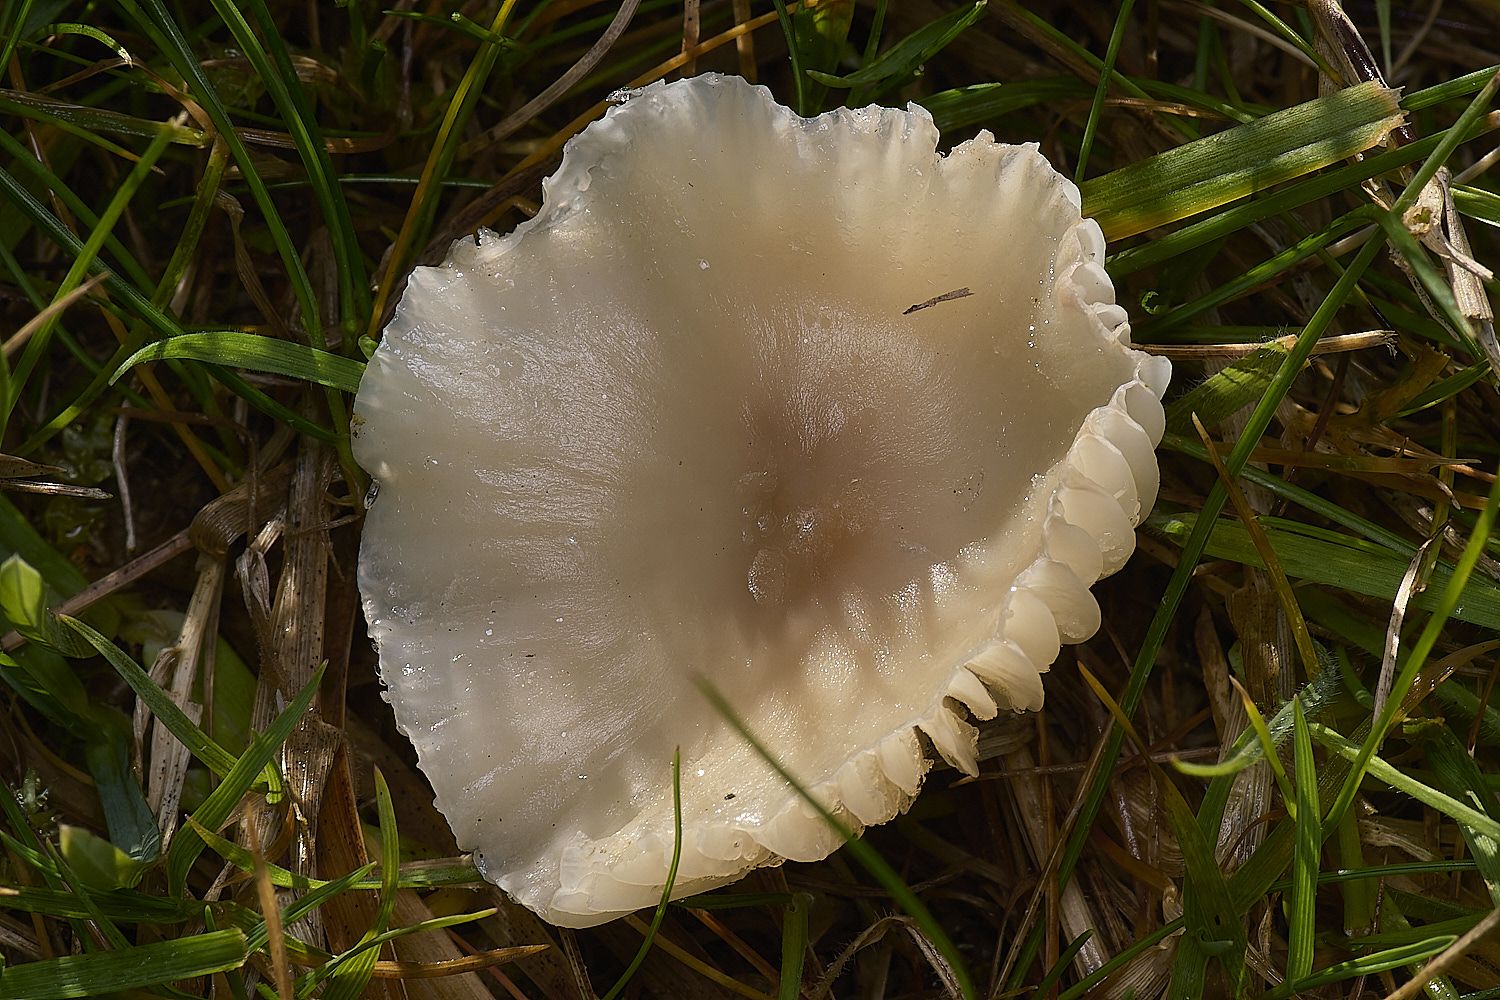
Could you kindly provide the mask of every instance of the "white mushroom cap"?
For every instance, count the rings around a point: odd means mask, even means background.
[[[418,269],[358,392],[356,456],[380,483],[365,531],[359,577],[390,698],[459,841],[492,880],[553,923],[588,927],[656,901],[674,848],[671,756],[682,747],[683,855],[674,896],[693,894],[780,859],[819,860],[839,839],[710,708],[693,679],[708,676],[789,771],[854,828],[886,821],[910,804],[928,767],[917,730],[955,767],[975,772],[975,738],[961,705],[980,718],[1042,705],[1041,677],[1064,642],[1085,640],[1100,622],[1088,585],[1121,566],[1134,547],[1133,527],[1153,502],[1167,363],[1135,351],[1105,271],[1100,228],[1079,216],[1077,191],[1030,146],[998,145],[986,133],[938,157],[936,127],[921,108],[842,110],[804,121],[737,77],[708,76],[644,89],[572,141],[538,215],[509,236],[459,240],[442,267]]]

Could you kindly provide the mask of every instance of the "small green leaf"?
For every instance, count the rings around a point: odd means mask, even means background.
[[[0,609],[18,632],[29,640],[68,657],[79,658],[92,655],[93,651],[88,645],[59,624],[50,609],[50,605],[57,603],[57,595],[49,588],[39,572],[19,555],[13,555],[0,565]]]
[[[85,744],[85,757],[103,809],[111,841],[129,857],[143,863],[152,863],[160,856],[161,840],[157,820],[145,797],[131,764],[132,733],[126,716],[112,709],[97,706],[91,713],[94,723],[92,738]]]
[[[77,735],[84,733],[89,704],[82,685],[67,662],[53,651],[41,646],[29,645],[16,650],[14,657],[0,652],[0,679],[52,722]]]
[[[232,331],[183,334],[159,341],[139,350],[124,362],[111,378],[111,385],[138,363],[171,358],[189,359],[225,366],[288,376],[352,393],[357,391],[365,367],[356,361],[303,345],[254,334]]]
[[[837,66],[851,25],[856,4],[851,0],[825,0],[813,6],[803,4],[790,15],[793,36],[798,47],[799,64],[807,75],[815,80]],[[805,114],[809,115],[820,111],[827,91],[826,85],[804,86],[803,97],[807,105]]]
[[[64,858],[87,886],[107,891],[122,888],[134,888],[151,864],[132,857],[113,844],[80,827],[63,824],[59,831],[60,845]]]

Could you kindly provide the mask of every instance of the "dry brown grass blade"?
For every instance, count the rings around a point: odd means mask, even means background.
[[[198,579],[176,642],[162,653],[173,660],[171,675],[159,683],[195,724],[212,717],[214,660],[226,568],[224,558],[207,558],[200,565]],[[157,718],[152,727],[149,764],[146,785],[147,801],[157,816],[164,844],[168,843],[176,827],[183,787],[190,761],[189,750]],[[137,740],[146,712],[144,702],[137,702]],[[204,694],[202,703],[190,700],[194,686],[201,683]]]
[[[294,1000],[291,965],[287,951],[277,894],[267,868],[255,822],[246,822],[243,826],[254,863],[254,883],[261,913],[266,923],[269,962],[279,1000]]]
[[[491,894],[497,912],[480,923],[491,940],[501,947],[546,944],[552,946],[518,963],[520,969],[547,1000],[583,1000],[583,996],[553,935],[553,931],[531,912],[508,898],[497,888]]]
[[[443,978],[464,974],[471,974],[480,970],[526,958],[545,950],[548,946],[524,946],[518,947],[494,949],[466,957],[434,962],[397,961],[377,961],[372,977],[408,980]],[[487,999],[493,995],[482,989],[477,995]]]
[[[410,981],[403,984],[409,1000],[490,1000],[492,995],[477,972],[484,968],[531,956],[546,946],[512,946],[474,955],[465,955],[444,930],[430,930],[404,936],[392,943],[398,960],[376,965],[413,970],[409,975],[393,974],[385,977]],[[432,912],[414,890],[402,889],[397,892],[393,920],[395,926],[410,926],[432,918]],[[486,954],[507,955],[489,962],[483,958]]]
[[[1292,632],[1292,636],[1302,660],[1306,677],[1310,679],[1318,674],[1319,666],[1309,633],[1289,581],[1243,491],[1235,480],[1230,476],[1214,443],[1195,412],[1192,422],[1207,450],[1213,465],[1227,491],[1237,515],[1249,534],[1264,564],[1266,574]]]
[[[369,860],[358,810],[358,796],[347,745],[336,752],[324,790],[323,807],[318,816],[317,836],[314,840],[319,874],[324,877],[339,876],[364,866]],[[323,929],[331,951],[342,952],[354,946],[377,918],[378,904],[374,891],[349,891],[333,897],[321,908]],[[363,1000],[405,1000],[399,983],[382,979],[372,981],[366,988]],[[382,954],[391,954],[387,947]]]
[[[261,635],[261,669],[251,713],[251,726],[263,731],[279,713],[286,700],[305,687],[324,658],[324,627],[329,554],[325,531],[330,519],[326,502],[334,468],[332,450],[315,441],[304,440],[293,468],[282,536],[283,556],[273,604]],[[328,776],[343,740],[340,732],[323,721],[316,701],[279,751],[279,767],[287,777],[292,803],[292,855],[288,867],[299,875],[313,876],[319,810]],[[322,944],[321,911],[313,911],[306,919],[305,935],[311,943]],[[271,822],[265,810],[258,810],[244,825],[246,829]]]
[[[1392,611],[1386,633],[1384,650],[1375,692],[1373,714],[1378,718],[1389,696],[1396,669],[1402,631],[1411,598],[1426,585],[1426,574],[1431,572],[1434,561],[1429,558],[1438,539],[1435,535],[1424,542],[1413,556],[1398,588],[1392,607]]]
[[[468,158],[478,153],[486,146],[501,142],[521,127],[543,114],[599,63],[628,28],[639,6],[640,0],[623,0],[605,32],[583,56],[543,91],[482,135],[463,144],[458,151],[458,158]],[[692,48],[684,41],[684,50]]]
[[[698,908],[688,908],[688,912],[753,966],[772,983],[779,979],[779,972],[758,953],[729,928],[710,911]],[[816,1000],[812,996],[808,1000]]]
[[[686,950],[662,934],[658,934],[653,941],[653,947],[661,950],[685,966],[727,990],[750,1000],[775,1000],[767,994],[739,982]],[[636,915],[628,915],[622,921],[644,936],[649,933],[650,927]]]
[[[1041,778],[1035,774],[1036,760],[1029,747],[1023,746],[1004,757],[1005,768],[1019,775],[1011,780],[1010,789],[1033,862],[1042,869],[1057,851],[1059,835],[1054,825],[1048,823],[1051,813]],[[1049,898],[1047,919],[1057,920],[1069,941],[1099,927],[1100,922],[1083,893],[1080,880],[1072,879],[1057,898]],[[1104,965],[1108,958],[1099,935],[1095,934],[1078,952],[1073,961],[1080,977],[1088,975]],[[1055,880],[1045,875],[1041,885],[1055,887]]]
[[[1142,344],[1139,348],[1149,353],[1177,360],[1202,360],[1214,358],[1237,358],[1246,356],[1264,347],[1275,345],[1288,349],[1295,345],[1297,338],[1292,335],[1263,342],[1251,343],[1176,345]],[[1373,330],[1361,332],[1323,337],[1311,350],[1314,356],[1351,352],[1377,346],[1386,346],[1394,343],[1394,332],[1387,330]]]

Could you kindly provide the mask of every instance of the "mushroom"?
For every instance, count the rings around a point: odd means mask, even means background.
[[[1041,707],[1043,673],[1065,643],[1086,640],[1101,622],[1089,585],[1124,564],[1155,491],[1167,362],[1135,351],[1105,270],[1100,227],[1080,217],[1078,192],[1030,146],[998,145],[987,132],[938,156],[936,127],[922,108],[842,110],[803,120],[739,78],[711,75],[641,89],[571,141],[537,215],[503,239],[485,231],[455,243],[444,265],[417,269],[358,390],[355,454],[379,485],[366,525],[358,575],[388,695],[457,838],[486,876],[554,924],[590,927],[658,900],[674,849],[672,752],[681,747],[682,846],[673,897],[698,893],[766,864],[823,859],[841,839],[716,713],[693,682],[706,676],[810,794],[856,830],[889,820],[911,803],[929,766],[925,745],[963,772],[976,773],[974,718]]]

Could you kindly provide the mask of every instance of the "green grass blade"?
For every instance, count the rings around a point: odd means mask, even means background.
[[[801,993],[804,961],[808,946],[809,918],[814,901],[812,895],[805,893],[796,893],[784,912],[780,977],[777,1000],[797,1000]]]
[[[1334,873],[1319,873],[1319,884],[1333,881],[1328,875],[1349,876],[1342,886],[1344,933],[1351,937],[1363,934],[1373,928],[1376,912],[1377,895],[1380,883],[1375,877],[1361,877],[1361,870],[1366,868],[1362,843],[1357,816],[1347,812],[1338,830],[1338,850],[1342,870]]]
[[[258,734],[222,781],[192,815],[200,826],[215,829],[226,822],[234,809],[271,763],[279,749],[302,719],[318,689],[324,668],[320,665],[309,682],[263,734]],[[187,875],[205,845],[190,826],[177,831],[168,852],[168,889],[173,896],[180,896],[185,888]]]
[[[61,621],[76,632],[108,661],[152,712],[181,743],[200,761],[222,777],[228,775],[236,765],[236,759],[205,734],[148,675],[138,664],[102,635],[84,623],[61,615]]]
[[[160,941],[125,949],[73,956],[10,966],[0,973],[0,994],[11,1000],[58,1000],[93,997],[166,984],[181,980],[239,968],[248,958],[244,933],[236,929],[225,929],[183,939]]]
[[[1084,214],[1097,219],[1108,240],[1122,238],[1200,213],[1330,165],[1367,150],[1404,121],[1395,92],[1372,82],[1334,93],[1134,163],[1080,184]]]
[[[114,373],[110,380],[111,385],[138,363],[169,358],[191,359],[228,367],[279,374],[352,393],[356,392],[364,370],[364,364],[348,358],[295,343],[235,330],[184,334],[155,342],[134,353]]]
[[[1160,263],[1237,232],[1256,222],[1351,188],[1363,180],[1390,172],[1429,155],[1451,135],[1457,135],[1460,141],[1474,138],[1491,130],[1494,126],[1480,120],[1465,131],[1450,129],[1387,152],[1370,155],[1358,162],[1326,171],[1318,176],[1292,184],[1281,190],[1232,207],[1203,220],[1188,225],[1160,239],[1115,253],[1105,267],[1114,279]]]
[[[1426,939],[1419,943],[1391,949],[1330,966],[1296,982],[1285,982],[1261,995],[1261,1000],[1284,1000],[1298,992],[1309,991],[1334,983],[1363,976],[1369,976],[1408,965],[1441,952],[1457,940],[1456,934]]]
[[[828,87],[845,88],[867,86],[901,79],[945,47],[983,15],[988,0],[979,0],[971,6],[955,10],[924,25],[894,45],[870,64],[850,74],[839,76],[811,69],[804,70],[807,76]]]
[[[371,862],[351,875],[335,880],[323,880],[297,874],[277,865],[266,863],[265,868],[273,884],[279,887],[296,889],[305,894],[301,899],[305,900],[330,889],[341,891],[348,888],[379,889],[381,881],[365,882],[366,875],[376,867],[376,862]],[[193,827],[208,847],[246,873],[254,873],[256,860],[249,850],[204,827],[191,817],[187,817],[187,823]],[[297,919],[296,915],[284,916],[284,921],[289,923]],[[469,872],[475,878],[479,877],[476,869]],[[326,897],[320,895],[315,897],[326,902]]]
[[[1360,228],[1378,222],[1375,212],[1367,209],[1354,209],[1319,230],[1301,238],[1285,249],[1210,291],[1161,315],[1150,318],[1132,330],[1137,343],[1161,342],[1171,331],[1178,330],[1190,320],[1234,300],[1276,277],[1307,258],[1320,253],[1326,246]]]
[[[1047,972],[1037,986],[1033,995],[1039,997],[1047,996],[1066,973],[1076,956],[1093,936],[1093,930],[1085,930],[1060,950],[1057,962]]]
[[[1203,424],[1211,427],[1261,398],[1284,363],[1287,351],[1279,345],[1268,345],[1254,351],[1206,379],[1169,404],[1166,410],[1168,429],[1186,435],[1192,428],[1192,418],[1195,413]]]
[[[381,884],[377,911],[370,926],[353,948],[303,977],[299,977],[297,992],[298,997],[307,997],[318,983],[327,979],[327,984],[322,993],[323,1000],[355,1000],[362,995],[372,975],[380,951],[374,940],[388,930],[395,907],[400,858],[400,839],[390,790],[379,767],[374,771],[381,846]]]
[[[1492,226],[1500,227],[1500,195],[1481,188],[1456,183],[1452,189],[1455,205],[1464,216],[1487,223]]]
[[[369,862],[337,879],[325,882],[303,893],[281,910],[281,924],[283,928],[291,926],[331,899],[366,882],[369,875],[378,865],[374,862]],[[267,923],[261,918],[247,934],[253,949],[264,947],[268,936]],[[201,834],[205,828],[194,826]],[[377,878],[374,887],[379,888],[380,883]],[[252,869],[254,864],[252,856],[250,860]]]
[[[1029,107],[1054,101],[1081,98],[1089,93],[1087,86],[1073,76],[1057,76],[1003,83],[984,83],[938,92],[917,102],[931,113],[940,132],[986,123]]]
[[[122,160],[135,162],[137,156],[118,144],[102,138],[99,133],[104,132],[151,139],[166,134],[174,144],[199,147],[206,145],[210,139],[200,130],[174,122],[162,122],[110,110],[68,104],[32,92],[0,89],[0,110],[53,127],[77,137]]]
[[[1393,683],[1380,717],[1376,719],[1325,822],[1325,837],[1353,802],[1368,762],[1372,761],[1401,708],[1401,704],[1437,641],[1445,623],[1457,607],[1480,556],[1487,544],[1500,503],[1500,478],[1497,478],[1468,543],[1431,616]]]
[[[107,238],[170,141],[169,136],[164,132],[154,140],[118,187],[109,204],[72,263],[67,274],[59,285],[54,297],[55,302],[69,293],[87,277]],[[12,390],[5,402],[3,416],[6,422],[19,399],[21,386],[44,355],[59,317],[54,314],[29,340],[11,372]]]
[[[119,6],[183,77],[229,149],[259,210],[292,285],[304,327],[316,347],[322,343],[322,327],[316,297],[300,256],[258,171],[216,90],[208,78],[188,40],[181,32],[178,20],[162,0],[141,0],[144,8],[134,0],[119,0]]]
[[[116,39],[94,26],[75,22],[55,22],[44,26],[43,33],[47,35],[62,35],[73,34],[85,36],[98,42],[120,58],[128,60],[130,56],[128,51]]]
[[[643,940],[631,962],[602,1000],[615,1000],[623,991],[645,960],[658,933],[668,908],[681,857],[682,837],[681,766],[681,754],[679,748],[674,751],[672,769],[674,816],[674,842],[673,853],[662,895],[654,912],[652,921]]]
[[[264,182],[210,80],[163,0],[143,0],[146,11],[134,0],[119,0],[119,6],[167,57],[186,81],[227,145],[256,204],[286,272],[298,304],[301,321],[313,349],[326,350],[327,342],[317,301],[308,273]],[[330,386],[324,394],[334,425],[334,443],[349,486],[358,493],[364,478],[349,449],[347,408],[342,397]]]
[[[329,233],[336,267],[341,309],[342,344],[346,353],[354,350],[360,326],[370,309],[368,278],[348,208],[323,135],[276,24],[262,0],[244,0],[243,4],[216,0],[214,6],[234,36],[238,46],[251,61],[278,110],[280,119],[293,138]],[[261,31],[257,37],[240,10],[247,6]],[[327,347],[314,341],[314,347]]]
[[[34,0],[15,0],[0,9],[0,39],[4,39],[0,46],[0,67],[8,67],[17,46],[22,39],[23,32],[30,19]]]
[[[1321,846],[1321,822],[1317,770],[1309,731],[1300,701],[1294,698],[1295,728],[1294,738],[1295,812],[1296,837],[1291,875],[1292,884],[1288,896],[1288,948],[1285,978],[1289,981],[1300,981],[1311,973],[1315,954],[1317,875],[1320,868]]]
[[[232,371],[221,366],[209,364],[206,369],[214,379],[264,413],[298,432],[327,443],[336,444],[338,439],[335,431],[309,420],[273,398]]]
[[[1138,746],[1166,807],[1168,817],[1182,853],[1186,877],[1183,887],[1183,913],[1188,933],[1180,940],[1167,995],[1172,998],[1203,997],[1209,959],[1216,957],[1236,992],[1245,975],[1244,959],[1248,939],[1211,842],[1180,791],[1160,766],[1149,760],[1149,744],[1140,737],[1126,712],[1091,673],[1080,666],[1079,672],[1115,721],[1115,731],[1127,736]]]
[[[1416,275],[1427,295],[1437,307],[1446,323],[1473,358],[1485,357],[1483,353],[1474,341],[1474,331],[1469,318],[1460,310],[1451,284],[1444,273],[1437,269],[1424,249],[1398,217],[1388,213],[1381,213],[1379,220],[1389,241]]]
[[[1436,781],[1445,793],[1457,801],[1464,801],[1481,810],[1492,819],[1500,819],[1500,805],[1488,785],[1485,774],[1457,736],[1443,722],[1423,720],[1413,723],[1408,734],[1425,747]],[[1460,824],[1459,829],[1469,846],[1493,906],[1500,907],[1500,840],[1485,835],[1464,824]]]
[[[1417,546],[1391,531],[1348,511],[1341,506],[1305,489],[1252,466],[1248,466],[1241,471],[1241,478],[1330,521],[1384,548],[1409,558],[1415,554]],[[1210,461],[1201,442],[1170,432],[1163,436],[1162,447],[1184,453],[1204,462]]]
[[[1358,767],[1363,763],[1362,772],[1385,783],[1488,838],[1500,841],[1500,821],[1480,810],[1417,780],[1378,756],[1364,753],[1366,745],[1354,744],[1326,726],[1310,725],[1311,731],[1318,741]]]
[[[380,901],[372,930],[376,933],[382,933],[388,928],[395,905],[395,894],[398,887],[400,859],[400,839],[395,810],[388,785],[382,772],[377,768],[374,773],[376,789],[376,799],[381,841],[381,878]]]
[[[205,904],[192,900],[171,900],[137,891],[96,892],[92,894],[94,908],[87,907],[73,892],[11,885],[6,893],[0,894],[0,907],[61,918],[76,917],[87,918],[94,909],[119,922],[134,923],[177,924],[202,915]]]
[[[1087,164],[1091,154],[1108,89],[1108,83],[1113,72],[1121,43],[1135,0],[1122,0],[1107,47],[1102,69],[1081,141],[1074,177],[1075,185],[1084,183]]]
[[[1283,38],[1293,45],[1307,57],[1325,76],[1336,79],[1336,74],[1317,50],[1314,45],[1294,30],[1282,20],[1256,0],[1241,0],[1242,4],[1250,9]],[[1345,81],[1346,84],[1352,85],[1357,81]]]
[[[1145,935],[1121,950],[1099,969],[1081,980],[1060,995],[1058,1000],[1078,1000],[1091,995],[1095,987],[1119,970],[1125,967],[1138,956],[1153,948],[1159,947],[1162,941],[1178,933],[1185,925],[1184,918],[1178,917],[1149,934]]]
[[[496,45],[486,42],[478,46],[463,76],[449,97],[447,108],[424,165],[421,178],[381,279],[379,294],[374,302],[366,335],[373,338],[378,331],[374,325],[382,319],[389,291],[410,265],[413,248],[425,244],[437,211],[442,181],[447,177],[458,151],[462,134],[494,69],[500,50]],[[498,35],[506,25],[517,0],[504,0],[489,28],[490,33]],[[788,45],[793,44],[792,36],[788,34]]]
[[[1383,551],[1359,540],[1337,535],[1318,536],[1297,530],[1284,530],[1271,521],[1265,529],[1271,545],[1288,576],[1393,602],[1409,562],[1409,557]],[[1485,578],[1470,578],[1452,612],[1454,617],[1493,629],[1500,629],[1500,587]],[[1215,523],[1203,551],[1209,556],[1263,568],[1263,563],[1246,528],[1237,522],[1221,519]],[[1152,514],[1146,523],[1149,528],[1160,531],[1179,545],[1185,543],[1198,527],[1199,515]],[[1411,599],[1415,606],[1434,611],[1442,604],[1443,592],[1437,587],[1452,581],[1452,565],[1442,562],[1434,572],[1433,585]]]
[[[64,616],[60,619],[86,639],[115,667],[169,730],[199,759],[224,776],[220,784],[192,815],[199,825],[216,830],[269,766],[278,748],[288,737],[315,696],[324,668],[320,665],[310,681],[264,733],[257,736],[245,753],[235,759],[207,737],[129,657],[96,631],[78,620]],[[190,826],[178,831],[168,851],[168,885],[172,896],[181,896],[187,873],[205,844]],[[280,785],[271,768],[270,786],[274,792]]]
[[[1232,477],[1243,472],[1255,447],[1312,350],[1380,248],[1373,241],[1365,246],[1321,303],[1299,335],[1280,372],[1248,420],[1239,441],[1223,463]],[[1184,597],[1192,575],[1208,541],[1212,522],[1216,520],[1228,498],[1223,483],[1215,482],[1183,547],[1183,555],[1174,571],[1136,657],[1126,689],[1120,699],[1120,707],[1127,717],[1137,709],[1159,652]],[[1113,769],[1123,745],[1124,733],[1118,726],[1112,730],[1102,755],[1102,767],[1088,790],[1058,870],[1059,885],[1066,884],[1082,852],[1088,833],[1109,789]]]
[[[1407,184],[1392,206],[1391,216],[1399,220],[1407,210],[1414,205],[1428,183],[1449,159],[1470,128],[1476,124],[1489,112],[1491,102],[1500,88],[1500,66],[1491,71],[1487,79],[1452,127],[1442,134],[1442,138]]]
[[[0,149],[12,157],[10,167],[22,170],[44,189],[58,198],[66,208],[76,216],[77,220],[92,231],[99,226],[99,215],[65,183],[43,164],[15,138],[0,131]],[[130,282],[143,285],[149,280],[145,270],[114,233],[106,235],[105,246]],[[69,230],[66,235],[79,249],[83,245]],[[102,269],[102,264],[91,269],[94,274]],[[48,229],[45,233],[50,239],[54,230]],[[42,308],[43,303],[39,303],[36,308]]]

